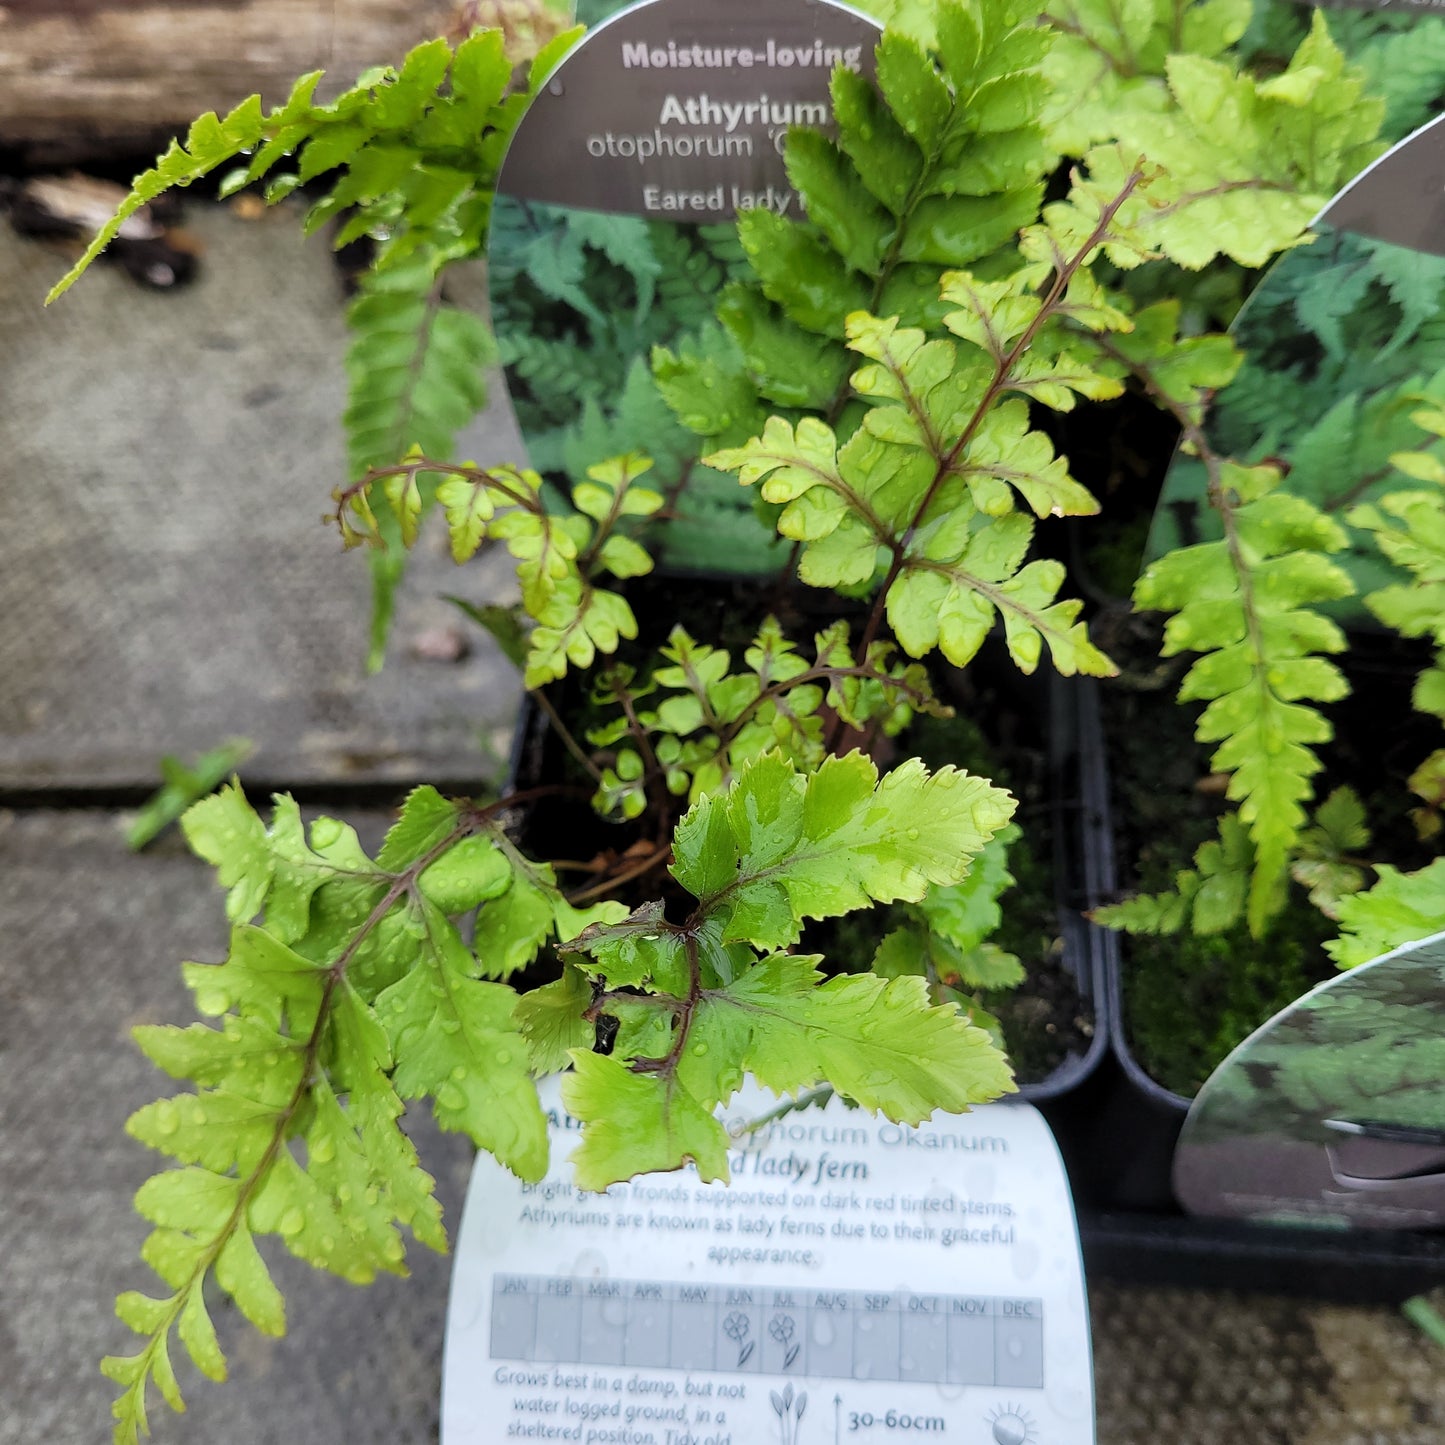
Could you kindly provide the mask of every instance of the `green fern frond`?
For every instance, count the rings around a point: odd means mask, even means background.
[[[739,415],[756,409],[807,408],[847,434],[856,418],[848,413],[846,318],[860,309],[914,327],[940,325],[939,279],[947,269],[974,265],[1012,245],[1020,229],[1036,220],[1045,178],[1055,158],[1033,116],[1043,83],[1039,68],[1053,38],[1032,24],[1022,24],[1005,0],[968,8],[949,0],[932,14],[930,50],[899,28],[887,31],[877,51],[878,86],[842,67],[831,78],[836,139],[796,126],[785,143],[789,179],[803,198],[807,220],[790,220],[761,209],[740,216],[738,231],[750,268],[726,290],[718,310],[741,366],[728,375],[731,404],[720,408],[707,398],[718,353],[659,350],[653,364],[679,417],[714,446],[731,444]]]
[[[208,112],[192,125],[184,143],[174,142],[154,167],[139,175],[114,217],[100,230],[82,257],[50,293],[51,301],[67,290],[118,233],[125,219],[169,189],[186,186],[238,157],[252,157],[227,185],[230,191],[268,176],[285,158],[296,157],[297,168],[271,184],[267,200],[279,200],[301,185],[332,171],[341,171],[328,194],[307,213],[307,231],[353,207],[362,219],[349,225],[347,235],[376,234],[379,239],[378,267],[402,260],[424,244],[474,253],[484,228],[490,186],[506,142],[527,101],[524,96],[505,96],[512,75],[500,30],[478,32],[454,49],[444,40],[427,41],[410,52],[400,67],[373,70],[327,105],[312,101],[321,71],[302,76],[283,105],[265,112],[259,96],[250,96],[222,118]],[[581,32],[573,30],[551,42],[533,66],[530,89],[534,91]]]
[[[514,1020],[514,992],[477,975],[502,976],[527,963],[548,936],[621,916],[615,904],[579,914],[563,901],[549,872],[516,856],[489,809],[448,801],[427,787],[414,792],[374,861],[348,826],[326,818],[305,829],[294,801],[280,797],[269,829],[233,785],[189,810],[182,825],[193,850],[217,867],[234,927],[226,960],[218,965],[185,965],[199,1010],[220,1024],[138,1028],[136,1039],[154,1063],[195,1089],[146,1106],[130,1117],[128,1132],[179,1165],[150,1179],[137,1194],[137,1209],[155,1226],[142,1252],[169,1292],[156,1297],[128,1291],[117,1302],[118,1315],[145,1343],[135,1355],[107,1358],[102,1368],[123,1390],[114,1407],[116,1445],[132,1445],[147,1429],[147,1392],[152,1383],[172,1409],[184,1408],[169,1354],[174,1335],[204,1375],[223,1380],[226,1367],[204,1296],[212,1280],[233,1299],[243,1316],[266,1334],[285,1333],[284,1302],[253,1241],[272,1234],[296,1257],[362,1284],[382,1271],[404,1273],[403,1227],[428,1248],[447,1247],[432,1182],[398,1124],[406,1099],[428,1099],[441,1128],[463,1131],[526,1179],[540,1178],[547,1164],[547,1130],[528,1067],[529,1046]],[[451,918],[479,909],[474,954]],[[509,941],[505,958],[488,952],[497,924]]]
[[[357,479],[416,448],[435,458],[450,458],[456,435],[486,403],[485,370],[496,358],[489,328],[482,319],[445,301],[440,262],[436,255],[414,254],[411,259],[365,275],[360,294],[346,312],[351,341],[345,358],[350,390],[342,422],[346,432],[350,478]],[[374,671],[382,665],[398,586],[404,574],[404,559],[397,534],[382,516],[390,547],[372,551],[373,600],[368,665]]]
[[[1001,282],[956,272],[943,285],[944,322],[956,340],[928,340],[924,332],[855,312],[846,319],[847,347],[868,362],[850,378],[863,422],[846,441],[817,418],[770,419],[760,437],[707,458],[783,507],[777,529],[801,544],[800,577],[812,586],[869,586],[881,572],[879,595],[897,639],[912,657],[938,648],[957,666],[972,659],[995,620],[1002,618],[1011,655],[1025,672],[1035,668],[1046,643],[1060,671],[1109,674],[1113,665],[1088,641],[1077,602],[1056,600],[1064,571],[1055,561],[1026,561],[1036,516],[1089,514],[1098,502],[1072,478],[1044,432],[1031,427],[1027,399],[1067,411],[1076,397],[1117,395],[1118,379],[1094,367],[1094,353],[1073,343],[1082,328],[1125,328],[1129,325],[1083,270],[1086,260],[1114,237],[1108,205],[1085,236],[1038,226],[1023,237],[1025,265]]]
[[[848,624],[841,620],[815,635],[811,662],[786,635],[775,618],[767,618],[744,653],[742,669],[735,671],[728,651],[698,642],[678,625],[659,654],[665,665],[654,669],[644,685],[635,686],[631,669],[617,669],[601,677],[594,694],[599,704],[621,707],[621,713],[588,732],[589,743],[612,752],[605,757],[593,806],[604,815],[639,816],[647,806],[649,789],[659,786],[694,803],[731,785],[750,760],[773,751],[802,771],[817,768],[829,751],[824,735],[825,707],[856,733],[896,737],[918,713],[951,716],[937,700],[925,668],[898,660],[890,643],[872,642],[861,662],[854,662]],[[646,708],[636,705],[655,694],[660,699]]]
[[[1314,704],[1336,700],[1348,690],[1339,669],[1319,654],[1343,651],[1346,642],[1339,628],[1315,608],[1353,594],[1351,579],[1326,555],[1345,547],[1345,531],[1301,497],[1280,490],[1277,471],[1216,461],[1210,499],[1224,520],[1225,539],[1176,550],[1152,564],[1140,578],[1133,597],[1138,607],[1172,612],[1165,630],[1164,655],[1199,652],[1180,689],[1180,700],[1208,702],[1195,731],[1200,740],[1218,744],[1211,766],[1230,775],[1228,796],[1237,802],[1256,853],[1246,912],[1252,933],[1261,935],[1279,904],[1284,875],[1306,821],[1305,807],[1321,764],[1311,748],[1332,736],[1329,723]]]
[[[1384,149],[1378,139],[1385,103],[1369,94],[1365,72],[1347,63],[1320,11],[1283,68],[1263,76],[1242,72],[1227,51],[1250,22],[1249,0],[1198,0],[1180,5],[1166,0],[1144,0],[1124,8],[1092,0],[1053,0],[1045,17],[1060,34],[1043,67],[1050,86],[1048,140],[1066,154],[1081,156],[1106,192],[1140,156],[1165,172],[1157,186],[1123,215],[1157,249],[1181,266],[1196,270],[1220,253],[1248,266],[1261,266],[1272,254],[1301,241],[1306,224],[1328,199]]]
[[[443,508],[455,561],[468,562],[484,544],[503,540],[516,562],[523,607],[535,626],[528,636],[524,680],[529,689],[563,677],[570,666],[588,668],[599,654],[614,653],[621,639],[636,637],[636,620],[625,598],[596,584],[604,573],[622,580],[651,571],[652,557],[621,528],[626,518],[647,518],[663,507],[662,495],[635,483],[653,465],[648,458],[633,453],[593,465],[572,491],[573,512],[550,512],[542,501],[542,478],[534,471],[509,466],[489,468],[435,461],[414,451],[401,464],[371,471],[356,484],[336,490],[336,519],[347,547],[366,545],[385,553],[415,544],[425,515],[435,503]]]
[[[1428,486],[1388,492],[1376,503],[1354,507],[1346,516],[1351,525],[1370,534],[1386,558],[1410,578],[1367,595],[1364,603],[1379,620],[1406,637],[1428,637],[1445,656],[1445,464],[1437,453],[1421,449],[1397,452],[1390,458],[1396,467]],[[1439,438],[1445,438],[1445,414],[1438,396],[1424,397],[1417,394],[1412,399],[1431,403],[1412,411],[1410,421]]]
[[[1445,859],[1437,859],[1427,867],[1407,874],[1385,864],[1378,867],[1378,880],[1371,889],[1343,900],[1338,908],[1342,936],[1325,944],[1326,950],[1342,970],[1366,963],[1403,945],[1445,931]]]
[[[815,957],[779,952],[797,941],[800,919],[838,917],[876,902],[919,899],[930,886],[959,883],[1012,811],[1012,799],[982,781],[947,767],[931,775],[914,759],[881,778],[866,756],[854,751],[805,774],[777,753],[765,753],[745,768],[728,791],[700,799],[680,823],[673,837],[673,876],[698,902],[686,923],[669,922],[659,901],[645,905],[618,925],[590,928],[573,941],[578,965],[599,987],[596,1007],[617,1017],[621,1025],[610,1057],[575,1049],[562,1092],[568,1111],[583,1123],[583,1140],[573,1157],[582,1187],[600,1189],[641,1169],[671,1169],[693,1160],[703,1180],[728,1178],[727,1138],[714,1110],[733,1096],[745,1071],[773,1090],[791,1093],[826,1082],[864,1107],[896,1120],[919,1120],[938,1104],[955,1109],[1010,1089],[1009,1073],[985,1032],[970,1025],[952,1005],[932,1005],[923,979],[854,975],[822,980]]]

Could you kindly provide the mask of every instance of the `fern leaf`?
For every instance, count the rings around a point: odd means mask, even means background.
[[[1405,874],[1388,865],[1379,865],[1377,882],[1370,889],[1340,901],[1341,937],[1324,945],[1338,967],[1349,968],[1362,964],[1404,945],[1445,930],[1445,859],[1437,859],[1424,869]]]
[[[931,50],[898,29],[886,32],[877,52],[878,86],[841,67],[831,79],[837,138],[796,128],[789,136],[785,156],[791,180],[802,196],[808,220],[794,221],[756,210],[740,218],[739,232],[752,273],[734,285],[719,313],[742,360],[746,383],[735,369],[727,376],[732,403],[719,408],[707,394],[716,377],[716,357],[660,352],[655,363],[666,369],[664,392],[682,420],[715,446],[729,442],[739,414],[762,401],[814,410],[836,426],[846,404],[846,323],[853,310],[902,315],[912,325],[941,314],[937,288],[942,270],[976,263],[1011,243],[1020,228],[1035,220],[1052,154],[1032,118],[1041,82],[1039,69],[1052,37],[1020,22],[1002,0],[987,0],[978,12],[948,0],[929,26]]]
[[[1282,878],[1306,819],[1305,806],[1321,763],[1310,748],[1332,736],[1329,724],[1312,703],[1336,700],[1347,690],[1338,669],[1319,654],[1344,650],[1340,629],[1313,608],[1353,594],[1350,578],[1325,555],[1345,546],[1344,531],[1301,497],[1278,491],[1279,475],[1268,468],[1247,469],[1224,462],[1213,496],[1226,520],[1226,539],[1174,551],[1148,567],[1135,588],[1135,603],[1142,608],[1172,611],[1165,632],[1164,653],[1203,652],[1186,675],[1179,699],[1208,702],[1195,731],[1200,740],[1218,744],[1211,766],[1230,775],[1229,796],[1237,801],[1256,853],[1248,906],[1250,930],[1261,935],[1277,905]]]
[[[674,875],[711,912],[724,918],[724,938],[742,938],[760,948],[784,947],[796,941],[799,918],[833,916],[868,904],[923,896],[929,883],[958,882],[991,834],[1006,823],[1013,801],[981,781],[948,768],[931,775],[914,759],[878,782],[876,770],[860,753],[827,760],[806,781],[779,758],[764,757],[745,771],[726,798],[703,798],[678,828],[674,844]]]
[[[1156,113],[1124,116],[1114,132],[1119,141],[1087,153],[1089,173],[1109,193],[1139,154],[1163,169],[1163,177],[1123,209],[1120,221],[1181,266],[1196,270],[1221,253],[1246,266],[1259,266],[1279,250],[1298,244],[1310,219],[1330,197],[1384,149],[1376,140],[1384,103],[1364,96],[1364,81],[1331,40],[1323,15],[1316,11],[1313,27],[1283,73],[1263,80],[1234,70],[1228,63],[1196,54],[1173,54],[1166,63],[1171,106]]]
[[[1315,812],[1313,825],[1301,835],[1297,857],[1290,864],[1292,878],[1308,890],[1309,901],[1327,917],[1336,919],[1343,899],[1360,891],[1365,885],[1365,870],[1356,859],[1371,841],[1364,808],[1357,794],[1351,788],[1342,787],[1334,790]]]
[[[706,459],[749,484],[760,483],[763,499],[784,505],[777,529],[803,544],[799,575],[812,585],[842,586],[871,582],[881,553],[893,555],[885,595],[889,620],[904,650],[916,658],[937,646],[957,666],[973,658],[996,617],[1002,616],[1011,653],[1024,670],[1034,669],[1046,642],[1060,670],[1109,673],[1113,666],[1090,643],[1077,618],[1079,604],[1055,601],[1064,573],[1056,562],[1023,562],[1033,533],[1032,521],[1012,509],[1015,491],[1042,515],[1093,511],[1098,503],[1070,477],[1043,432],[1030,430],[1026,408],[999,400],[1011,389],[1066,407],[1077,390],[1101,394],[1118,388],[1063,344],[1030,350],[1050,319],[1024,273],[1010,282],[986,285],[964,275],[949,282],[945,299],[962,303],[947,320],[966,345],[926,340],[923,333],[856,313],[848,322],[849,346],[871,363],[854,373],[853,388],[874,405],[845,444],[822,421],[769,419],[761,437]]]
[[[485,368],[495,360],[495,349],[484,321],[444,302],[436,258],[417,257],[364,278],[359,298],[348,308],[347,320],[352,336],[346,359],[350,393],[343,419],[347,436],[350,477],[355,480],[416,448],[435,458],[450,458],[456,434],[486,404]],[[391,545],[372,552],[373,602],[368,665],[373,671],[382,666],[397,587],[404,572],[400,531],[385,525],[382,537]]]
[[[204,1301],[207,1280],[213,1278],[257,1328],[276,1335],[285,1329],[284,1304],[253,1242],[256,1234],[275,1234],[292,1254],[358,1283],[404,1267],[403,1228],[432,1249],[446,1246],[432,1183],[399,1125],[404,1098],[429,1099],[442,1127],[460,1129],[526,1177],[539,1178],[546,1165],[546,1128],[531,1080],[528,1042],[514,1018],[515,993],[477,977],[487,966],[468,948],[450,914],[478,910],[477,947],[488,948],[501,924],[511,968],[527,963],[545,938],[620,917],[617,905],[578,912],[561,897],[549,872],[516,854],[489,810],[447,801],[428,788],[413,793],[375,862],[367,857],[349,827],[319,818],[307,833],[293,800],[280,798],[269,829],[233,786],[193,807],[183,823],[192,846],[217,867],[235,924],[225,961],[185,966],[199,1011],[220,1020],[219,1027],[141,1028],[136,1039],[151,1058],[195,1089],[143,1107],[127,1123],[130,1134],[178,1164],[146,1181],[136,1207],[154,1226],[143,1253],[169,1290],[164,1296],[122,1295],[117,1313],[145,1341],[138,1354],[106,1360],[105,1372],[123,1388],[115,1406],[116,1440],[131,1443],[146,1426],[146,1396],[152,1383],[175,1410],[183,1407],[169,1352],[177,1337],[202,1373],[221,1379],[226,1365]],[[529,922],[534,903],[541,904],[541,926]]]
[[[1387,106],[1381,133],[1391,142],[1402,139],[1439,114],[1439,100],[1445,93],[1445,28],[1433,25],[1410,25],[1403,29],[1378,31],[1353,44],[1340,34],[1340,44],[1363,71],[1370,92],[1384,97]]]
[[[795,942],[801,917],[833,917],[878,900],[922,897],[931,883],[956,884],[1011,811],[1012,799],[979,780],[947,768],[931,776],[914,760],[881,779],[867,758],[853,752],[804,775],[776,753],[755,760],[728,791],[699,799],[675,832],[673,873],[699,902],[687,924],[670,923],[657,903],[616,924],[589,928],[571,945],[599,985],[629,990],[599,996],[624,1021],[610,1058],[573,1050],[574,1073],[564,1084],[564,1101],[585,1127],[575,1160],[583,1187],[601,1189],[641,1167],[670,1170],[692,1160],[703,1178],[727,1178],[726,1137],[712,1110],[732,1096],[748,1071],[774,1089],[791,1091],[826,1081],[860,1104],[896,1120],[918,1121],[938,1106],[958,1110],[1010,1089],[1010,1073],[985,1032],[972,1026],[951,1004],[933,1005],[922,978],[843,977],[824,984],[812,958],[789,955],[758,960],[752,952]],[[721,683],[727,659],[716,652],[696,660]]]
[[[1121,7],[1096,0],[1049,0],[1043,15],[1059,35],[1043,69],[1051,84],[1046,126],[1051,140],[1067,155],[1081,155],[1094,143],[1116,136],[1122,117],[1138,125],[1169,110],[1169,97],[1165,77],[1168,55],[1179,50],[1208,57],[1218,56],[1242,36],[1252,9],[1246,0],[1202,0],[1176,5],[1167,0],[1139,0]]]
[[[1390,585],[1366,596],[1365,604],[1380,621],[1407,637],[1429,637],[1438,648],[1445,648],[1445,486],[1429,490],[1405,490],[1386,494],[1377,504],[1356,507],[1347,515],[1350,524],[1372,534],[1385,556],[1410,576],[1411,581]],[[1435,455],[1407,454],[1399,459],[1421,471],[1441,465]]]
[[[79,259],[48,294],[47,305],[65,292],[119,233],[127,218],[170,189],[189,185],[260,142],[266,136],[268,121],[262,114],[259,96],[250,96],[221,119],[210,111],[193,122],[184,144],[175,140],[154,166],[137,177],[114,215],[102,226]],[[320,75],[303,77],[293,95],[308,94]]]
[[[1234,927],[1245,912],[1256,855],[1247,830],[1238,816],[1228,815],[1220,820],[1218,839],[1206,841],[1195,851],[1194,868],[1178,871],[1173,891],[1136,897],[1094,909],[1089,916],[1103,926],[1134,934],[1173,935],[1187,929],[1200,936],[1224,932]]]

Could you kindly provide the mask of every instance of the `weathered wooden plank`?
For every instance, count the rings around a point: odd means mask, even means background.
[[[298,73],[324,68],[334,91],[347,85],[369,65],[393,62],[418,41],[447,32],[456,22],[457,0],[140,0],[13,0],[0,8],[0,144],[38,149],[48,156],[144,151],[206,109],[225,109],[254,92],[279,101]]]

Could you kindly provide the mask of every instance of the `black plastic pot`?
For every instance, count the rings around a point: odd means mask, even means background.
[[[1139,1064],[1130,1045],[1123,956],[1118,935],[1106,931],[1099,941],[1103,974],[1103,1017],[1107,1022],[1110,1055],[1090,1081],[1086,1108],[1076,1105],[1055,1123],[1074,1187],[1085,1263],[1089,1275],[1140,1283],[1294,1294],[1350,1302],[1395,1303],[1445,1283],[1445,1233],[1372,1230],[1339,1230],[1209,1219],[1185,1214],[1177,1205],[1171,1183],[1173,1155],[1191,1101],[1161,1085]],[[1086,854],[1095,867],[1096,896],[1115,896],[1113,836],[1105,787]],[[1085,740],[1100,751],[1086,770],[1108,776],[1101,736]]]
[[[1154,1082],[1132,1055],[1126,1032],[1120,952],[1112,936],[1105,947],[1105,1013],[1109,1019],[1110,1056],[1092,1081],[1087,1122],[1071,1136],[1065,1158],[1089,1157],[1085,1167],[1071,1167],[1086,1269],[1091,1278],[1116,1278],[1131,1283],[1291,1294],[1356,1303],[1395,1303],[1445,1283],[1445,1233],[1320,1229],[1195,1217],[1180,1211],[1170,1181],[1174,1150],[1190,1101]]]
[[[1108,934],[1083,915],[1103,897],[1087,845],[1098,803],[1106,798],[1106,775],[1095,764],[1101,753],[1095,742],[1100,732],[1097,691],[1091,678],[1062,678],[1051,669],[1033,684],[1046,690],[1048,713],[1047,743],[1054,840],[1054,875],[1065,968],[1073,975],[1082,1002],[1092,1008],[1094,1031],[1089,1048],[1080,1056],[1067,1060],[1045,1079],[1020,1085],[1020,1099],[1041,1105],[1053,1102],[1066,1111],[1065,1101],[1079,1094],[1107,1053],[1109,1030],[1104,968]]]
[[[1047,758],[1059,934],[1063,944],[1062,966],[1073,977],[1082,1010],[1093,1015],[1093,1031],[1086,1048],[1070,1055],[1045,1078],[1021,1084],[1017,1098],[1040,1105],[1051,1118],[1069,1119],[1085,1086],[1107,1055],[1109,1031],[1105,990],[1105,952],[1110,936],[1084,917],[1084,911],[1101,901],[1101,875],[1085,846],[1097,831],[1106,786],[1097,739],[1100,732],[1096,689],[1091,679],[1063,678],[1045,668],[1026,679],[1006,662],[996,670],[1000,686],[1006,686],[1019,714],[1039,721],[1039,743]],[[509,775],[513,788],[530,787],[556,776],[562,764],[563,748],[540,709],[528,697],[524,701],[510,752]],[[698,585],[673,577],[675,586]],[[542,831],[552,831],[544,817]]]

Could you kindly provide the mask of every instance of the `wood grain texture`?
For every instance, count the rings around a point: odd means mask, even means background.
[[[280,101],[297,75],[317,67],[329,72],[321,97],[344,88],[367,66],[394,62],[414,43],[448,31],[456,11],[455,0],[125,0],[0,0],[0,144],[46,157],[148,152],[156,141],[207,109],[225,110],[258,90],[268,104]]]

